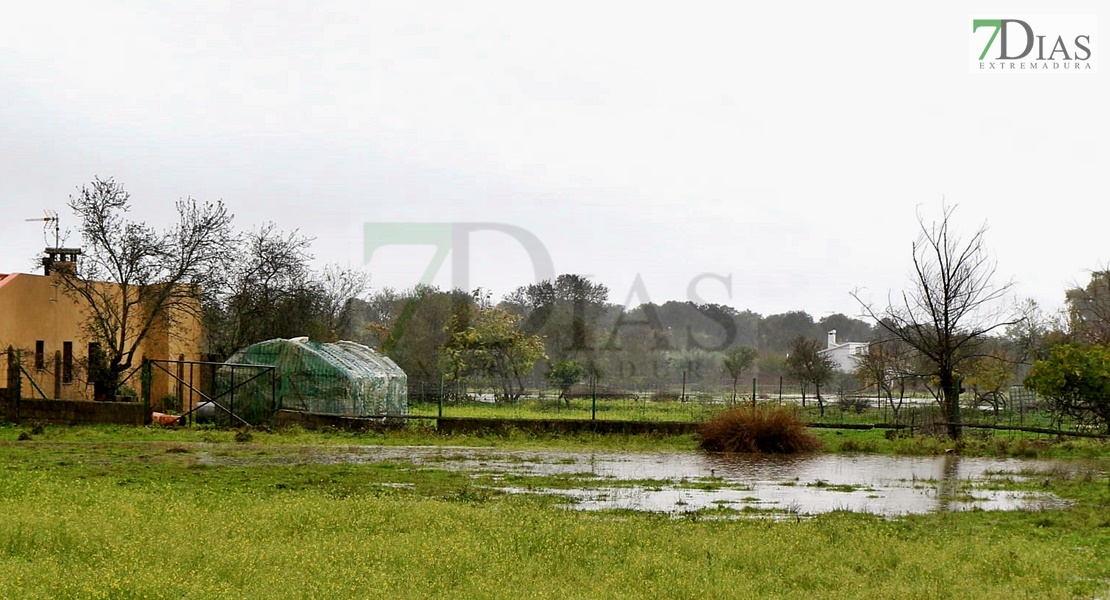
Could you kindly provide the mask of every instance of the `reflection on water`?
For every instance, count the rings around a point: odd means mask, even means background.
[[[398,461],[444,469],[503,474],[532,475],[566,474],[613,481],[613,487],[585,486],[581,489],[537,490],[567,496],[579,510],[622,509],[681,513],[722,506],[738,509],[747,507],[810,515],[841,509],[890,516],[918,513],[971,510],[1040,510],[1065,506],[1065,502],[1052,494],[989,489],[1006,480],[1020,479],[1020,474],[1068,466],[1068,462],[1020,459],[962,458],[952,454],[939,457],[910,457],[867,455],[819,455],[799,456],[721,455],[692,452],[613,452],[591,453],[514,451],[461,447],[355,447],[338,450],[314,449],[296,456],[297,461],[360,463]],[[212,464],[288,462],[290,457],[278,458],[253,457],[249,459],[206,455],[203,460]],[[622,481],[640,482],[650,480],[648,484],[618,484]]]

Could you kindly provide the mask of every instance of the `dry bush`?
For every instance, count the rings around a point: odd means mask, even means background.
[[[786,454],[812,452],[820,446],[819,439],[809,432],[794,410],[783,407],[748,407],[734,409],[721,413],[699,426],[698,431],[701,448],[709,451],[761,453],[781,453]]]
[[[682,397],[677,393],[663,390],[659,390],[652,393],[651,398],[652,401],[674,402],[680,401]]]

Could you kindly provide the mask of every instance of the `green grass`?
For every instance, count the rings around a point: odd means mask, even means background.
[[[708,597],[887,598],[910,597],[991,598],[1035,597],[1040,598],[1103,597],[1110,591],[1110,498],[1105,459],[1086,469],[1038,473],[1025,484],[1075,500],[1071,509],[1038,513],[974,513],[922,515],[895,520],[845,513],[781,522],[764,519],[715,521],[711,512],[680,518],[626,512],[583,513],[564,509],[549,497],[494,493],[466,474],[389,462],[361,465],[296,462],[305,440],[326,445],[362,440],[338,435],[256,433],[248,444],[231,441],[232,432],[125,429],[45,431],[30,441],[15,441],[14,426],[0,429],[0,598],[249,598],[292,597],[347,598],[681,598]],[[203,452],[228,457],[293,457],[264,466],[206,466],[198,459]]]
[[[596,406],[596,413],[591,399],[571,399],[569,408],[564,401],[553,398],[539,399],[525,398],[513,403],[462,402],[448,402],[443,405],[443,416],[462,418],[575,419],[595,419],[601,420],[700,422],[723,408],[724,404],[692,399],[688,402],[672,401],[656,401],[631,398],[609,399],[598,399]],[[410,405],[410,414],[424,416],[439,416],[439,405],[432,403]]]
[[[278,430],[256,429],[250,431],[251,443],[270,445],[318,445],[333,446],[356,445],[405,446],[411,445],[571,449],[586,450],[693,450],[698,446],[694,435],[671,436],[651,434],[603,434],[588,432],[572,434],[536,434],[513,429],[504,434],[440,434],[426,424],[415,421],[405,427],[378,432],[352,432],[343,430],[311,431],[296,427],[283,428]],[[41,433],[30,433],[31,427],[0,423],[0,441],[16,440],[21,433],[28,433],[35,442],[169,442],[196,443],[234,443],[238,431],[203,426],[175,428],[104,425],[46,426]]]
[[[836,453],[864,453],[910,455],[937,455],[956,452],[964,456],[1014,457],[1019,458],[1065,458],[1110,457],[1110,441],[1090,438],[1060,438],[1052,435],[1015,432],[965,430],[965,434],[958,443],[945,436],[897,436],[892,439],[887,438],[887,429],[860,430],[811,428],[822,443],[821,451]]]
[[[500,403],[468,401],[446,402],[442,406],[443,416],[464,418],[521,419],[581,419],[651,421],[701,422],[733,407],[727,394],[690,393],[685,401],[652,399],[648,395],[623,398],[601,398],[596,401],[596,414],[590,398],[572,398],[569,407],[550,393],[539,398],[525,397],[516,402]],[[888,408],[870,407],[861,412],[841,409],[834,396],[828,396],[823,416],[812,397],[803,408],[793,399],[785,404],[798,410],[802,421],[835,424],[880,424],[899,423],[920,427],[925,423],[943,419],[935,402],[922,398],[913,399],[920,404],[906,405],[896,414]],[[963,408],[961,414],[966,423],[983,423],[1016,427],[1072,428],[1072,422],[1056,423],[1050,413],[1037,410],[1003,410],[996,414],[990,410]],[[438,416],[440,405],[433,403],[410,403],[410,414],[422,416]],[[764,406],[777,406],[781,403],[775,399],[760,399],[757,404]],[[749,401],[741,398],[735,406],[747,406]]]
[[[615,434],[582,433],[537,434],[516,430],[500,435],[442,435],[424,424],[415,422],[407,427],[390,431],[358,433],[338,430],[323,432],[309,431],[295,427],[278,430],[252,430],[252,443],[268,445],[388,445],[463,446],[501,448],[544,448],[569,450],[690,451],[698,448],[697,435]],[[821,441],[821,452],[920,455],[937,455],[956,450],[966,456],[1010,456],[1024,458],[1110,457],[1110,441],[1086,438],[1059,438],[1050,435],[1013,432],[968,430],[962,442],[958,444],[943,436],[916,436],[887,439],[885,429],[858,430],[813,428],[811,432]],[[0,441],[15,441],[22,432],[38,442],[141,442],[234,443],[237,431],[205,427],[169,428],[100,425],[96,426],[46,426],[41,433],[30,434],[31,427],[0,423]]]

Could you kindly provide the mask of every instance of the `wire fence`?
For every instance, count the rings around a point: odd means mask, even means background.
[[[794,407],[805,422],[834,426],[891,426],[924,433],[943,433],[950,418],[932,395],[920,390],[895,398],[879,398],[873,390],[823,389],[819,400],[814,390],[784,379],[766,379],[746,382],[680,382],[635,389],[595,381],[561,390],[544,387],[535,382],[516,398],[506,400],[494,386],[463,385],[446,381],[415,381],[408,384],[408,414],[415,417],[448,417],[501,419],[564,419],[652,422],[702,422],[727,409],[750,404]],[[227,426],[246,421],[263,422],[279,408],[298,409],[278,402],[278,383],[271,368],[237,365],[221,377],[215,373],[220,364],[164,361],[166,366],[152,371],[151,377],[169,378],[168,393],[160,398],[151,398],[152,408],[191,414],[189,422],[203,417]],[[967,394],[961,401],[960,421],[970,426],[1039,430],[1080,435],[1103,434],[1105,425],[1096,426],[1054,413],[1032,391],[1016,386],[999,396],[993,404],[975,404]],[[8,350],[0,350],[0,387],[7,387],[11,370]],[[207,410],[197,410],[206,403],[211,403]],[[30,393],[24,380],[24,397]]]
[[[751,404],[794,407],[805,422],[833,426],[874,426],[895,427],[918,433],[944,434],[950,417],[933,395],[919,391],[900,397],[886,398],[857,391],[823,391],[819,401],[814,390],[786,382],[768,387],[753,386],[749,379],[746,391],[733,396],[731,388],[716,391],[671,387],[640,391],[617,390],[604,386],[576,386],[566,392],[543,388],[528,390],[518,398],[509,401],[499,396],[493,389],[479,387],[462,390],[447,383],[417,382],[409,386],[409,413],[414,416],[502,419],[571,419],[656,422],[702,422],[727,409]],[[1030,390],[1015,386],[994,399],[993,403],[976,403],[968,393],[961,398],[960,421],[968,426],[1038,430],[1080,435],[1105,433],[1089,424],[1055,414]]]

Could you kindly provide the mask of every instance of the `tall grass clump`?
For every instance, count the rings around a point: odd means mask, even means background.
[[[821,445],[817,437],[809,432],[794,410],[783,407],[741,407],[722,412],[699,426],[698,433],[701,448],[708,451],[729,452],[794,454],[814,451]]]

